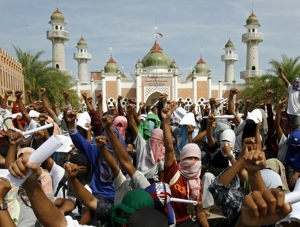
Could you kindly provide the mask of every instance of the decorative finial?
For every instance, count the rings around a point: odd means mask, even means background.
[[[56,7],[58,10],[58,0],[57,1]]]
[[[110,55],[112,56],[113,49],[110,45],[109,49],[110,51]]]
[[[201,59],[202,58],[203,48],[202,49],[202,45],[201,43],[200,54]]]
[[[253,14],[253,10],[254,6],[253,8],[253,2],[252,5],[252,12]]]

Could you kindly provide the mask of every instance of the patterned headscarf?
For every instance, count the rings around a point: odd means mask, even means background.
[[[182,151],[180,155],[179,170],[182,176],[186,178],[188,180],[187,185],[187,195],[188,199],[199,201],[201,200],[200,189],[201,191],[200,173],[201,175],[201,151],[198,145],[193,143],[189,143],[183,147]],[[186,159],[187,160],[184,159],[189,157],[195,157],[199,159],[200,160],[192,160]]]
[[[152,130],[151,136],[147,142],[147,148],[149,149],[151,158],[151,162],[154,164],[159,162],[163,160],[165,155],[165,149],[163,139],[163,130],[160,129],[160,128],[156,128]]]
[[[125,141],[125,135],[127,127],[128,127],[127,118],[123,116],[119,116],[115,118],[112,125],[116,128],[117,128],[120,133]],[[118,125],[121,124],[121,126]]]

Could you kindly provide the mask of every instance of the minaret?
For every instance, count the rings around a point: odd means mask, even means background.
[[[78,42],[76,48],[78,49],[78,53],[74,53],[73,58],[78,61],[78,78],[80,82],[88,82],[88,74],[87,61],[91,60],[92,57],[90,53],[87,52],[88,47],[86,41],[85,41],[82,36],[81,38]]]
[[[225,54],[221,56],[221,61],[225,62],[225,83],[232,83],[232,80],[233,82],[235,78],[234,73],[234,62],[238,60],[238,55],[236,54],[234,54],[234,49],[235,51],[234,45],[230,39],[227,42],[224,49],[226,53]]]
[[[65,31],[63,27],[67,24],[64,21],[64,17],[61,12],[57,8],[55,12],[51,15],[51,21],[48,23],[52,25],[52,30],[48,30],[47,33],[47,39],[51,40],[52,42],[52,56],[53,64],[52,62],[53,67],[58,68],[56,69],[64,70],[66,69],[65,62],[65,55],[64,42],[69,40],[70,36],[69,32]]]
[[[246,68],[246,71],[242,71],[240,74],[240,78],[245,80],[245,82],[251,82],[252,79],[256,76],[261,76],[263,73],[263,71],[259,70],[258,57],[258,44],[263,41],[263,34],[258,32],[258,29],[260,26],[258,18],[255,16],[253,12],[252,13],[248,18],[246,22],[245,28],[249,31],[248,32],[242,35],[242,42],[247,44]]]

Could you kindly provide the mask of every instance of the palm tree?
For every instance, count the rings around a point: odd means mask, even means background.
[[[284,54],[280,57],[282,57],[282,61],[278,61],[272,58],[269,63],[271,66],[271,68],[267,70],[267,74],[263,75],[260,77],[256,77],[250,84],[246,85],[246,88],[241,92],[241,96],[244,100],[251,99],[252,101],[252,106],[261,101],[266,99],[266,91],[273,88],[274,92],[273,102],[276,107],[278,102],[283,96],[288,96],[288,93],[284,83],[280,77],[279,78],[278,67],[282,67],[284,73],[289,81],[292,82],[296,77],[300,77],[300,63],[299,65],[300,56],[293,58],[289,58]]]
[[[42,61],[40,58],[44,53],[44,51],[40,51],[33,55],[30,51],[24,53],[19,47],[13,46],[15,50],[17,58],[22,65],[24,78],[25,91],[30,90],[34,99],[39,101],[39,88],[44,87],[47,89],[47,96],[50,103],[61,102],[63,101],[62,93],[66,90],[69,92],[69,97],[73,105],[77,106],[78,100],[75,90],[71,90],[74,84],[73,78],[69,75],[67,75],[63,72],[55,68],[48,66],[53,61],[49,60]]]

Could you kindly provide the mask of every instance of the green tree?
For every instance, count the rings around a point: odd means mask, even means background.
[[[78,107],[78,103],[79,99],[77,95],[75,90],[71,89],[75,84],[73,78],[69,75],[64,72],[50,66],[48,65],[53,62],[50,60],[41,61],[40,58],[44,53],[44,51],[40,51],[34,55],[29,51],[24,53],[19,47],[13,46],[15,50],[17,58],[22,65],[24,78],[25,91],[30,90],[34,99],[35,100],[39,100],[39,89],[43,87],[47,89],[47,97],[50,103],[53,104],[56,102],[63,103],[63,91],[68,91],[70,101],[74,107]]]
[[[263,75],[260,77],[255,77],[251,83],[247,84],[245,89],[241,93],[241,97],[245,100],[250,99],[252,102],[252,109],[254,105],[259,102],[266,99],[266,91],[273,88],[274,92],[273,102],[276,107],[278,102],[283,96],[288,96],[288,93],[284,83],[280,77],[279,78],[278,67],[282,67],[283,71],[290,83],[292,83],[296,77],[300,77],[300,66],[299,59],[300,61],[300,56],[293,58],[289,58],[284,54],[281,56],[283,60],[279,61],[272,59],[268,62],[271,66],[271,68],[267,70],[267,74]]]

